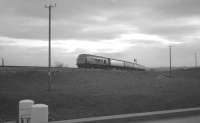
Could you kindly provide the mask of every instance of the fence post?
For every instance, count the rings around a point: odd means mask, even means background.
[[[31,123],[48,123],[48,105],[42,104],[36,104],[32,106],[31,117]]]
[[[34,101],[32,100],[30,100],[26,99],[28,100],[23,100],[19,101],[19,123],[30,123],[31,116],[31,112],[32,106],[34,103]]]

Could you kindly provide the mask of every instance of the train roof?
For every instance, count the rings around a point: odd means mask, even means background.
[[[100,56],[88,54],[79,54],[79,56],[83,55],[88,56],[90,56],[103,58],[109,59],[106,57]]]

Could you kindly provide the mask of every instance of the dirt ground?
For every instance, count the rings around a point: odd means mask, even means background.
[[[130,71],[108,70],[100,70],[70,69],[71,68],[55,69],[52,83],[53,89],[49,92],[47,91],[47,87],[48,78],[46,68],[18,67],[12,67],[8,68],[0,68],[0,118],[6,120],[16,120],[18,115],[18,102],[23,99],[31,99],[35,101],[35,103],[43,103],[49,105],[50,117],[49,115],[50,120],[59,120],[98,116],[119,114],[152,111],[156,111],[160,110],[182,108],[195,107],[200,106],[200,69],[174,70],[172,73],[172,77],[169,76],[167,71]]]

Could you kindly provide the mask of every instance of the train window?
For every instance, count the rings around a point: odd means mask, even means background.
[[[106,64],[106,60],[104,60],[104,64]]]

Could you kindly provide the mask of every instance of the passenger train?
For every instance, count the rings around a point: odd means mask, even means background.
[[[119,69],[136,70],[141,70],[143,71],[148,69],[145,66],[138,64],[135,62],[130,62],[122,60],[120,60],[109,58],[104,57],[100,56],[93,55],[87,54],[80,54],[77,59],[77,64],[78,68],[97,68],[108,69],[112,68]]]

